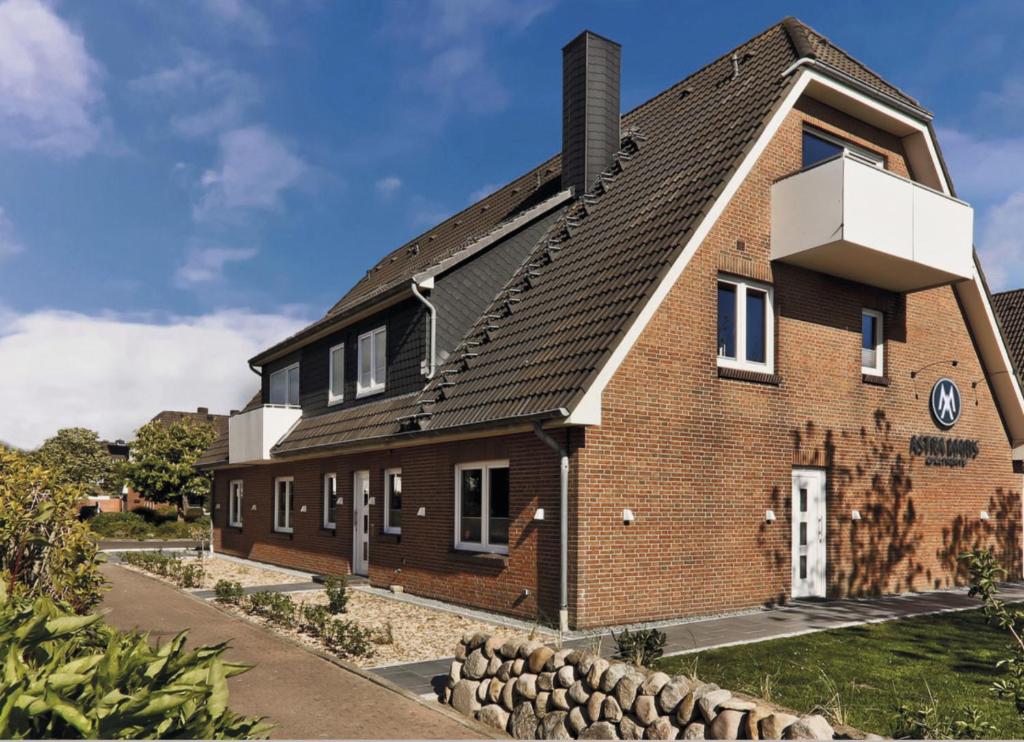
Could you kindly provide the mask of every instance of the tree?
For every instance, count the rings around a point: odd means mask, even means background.
[[[135,440],[130,444],[132,455],[124,470],[126,480],[144,498],[155,502],[175,504],[180,513],[184,508],[184,499],[204,498],[210,491],[211,481],[209,475],[195,469],[195,462],[217,436],[212,424],[182,420],[169,424],[152,420],[137,431]]]
[[[84,496],[107,494],[118,495],[121,487],[118,468],[96,432],[85,428],[66,428],[58,431],[56,435],[46,440],[39,449],[32,453],[32,457],[60,483],[79,487]]]
[[[88,526],[78,520],[78,507],[83,497],[81,485],[66,482],[40,465],[36,458],[11,450],[0,449],[0,579],[9,595],[33,598],[47,596],[82,613],[98,603],[103,579],[97,565],[97,543]]]

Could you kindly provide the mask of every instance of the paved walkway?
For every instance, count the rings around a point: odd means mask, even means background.
[[[802,601],[787,607],[709,619],[689,621],[657,626],[668,635],[664,655],[685,654],[723,646],[754,642],[868,623],[874,623],[934,613],[966,610],[981,607],[978,599],[968,597],[966,589],[892,596],[870,599],[854,599],[813,602]],[[375,668],[371,671],[418,695],[437,693],[442,686],[452,658]],[[1024,602],[1024,583],[1012,583],[1001,587],[1000,596],[1009,602]],[[595,639],[591,637],[575,638],[564,642],[564,647],[592,646]],[[607,634],[600,647],[606,657],[614,652],[614,641]]]
[[[193,549],[199,547],[199,542],[190,539],[168,540],[153,539],[149,540],[119,539],[101,539],[100,544],[100,550],[105,552],[110,551],[139,550],[148,550]]]
[[[288,583],[252,586],[242,588],[243,594],[249,594],[257,592],[268,592],[281,593],[298,592],[316,590],[323,590],[323,585],[313,581],[302,583]],[[204,590],[197,590],[191,591],[191,594],[202,599],[211,599],[215,597],[215,590],[209,589]]]
[[[332,663],[267,630],[226,614],[204,602],[146,576],[107,563],[102,569],[111,586],[103,601],[109,624],[125,629],[138,628],[149,632],[154,639],[164,641],[183,628],[190,627],[189,641],[196,644],[232,643],[226,656],[233,661],[255,665],[251,671],[230,680],[230,707],[237,712],[268,717],[278,725],[271,735],[278,738],[306,739],[329,738],[403,738],[464,739],[488,736],[485,730],[438,705],[436,709],[387,684]]]

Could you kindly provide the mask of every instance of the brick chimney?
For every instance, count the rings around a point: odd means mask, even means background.
[[[620,73],[621,45],[585,30],[563,48],[563,89],[562,188],[573,187],[578,197],[593,185],[598,175],[612,164],[614,154],[620,147]]]

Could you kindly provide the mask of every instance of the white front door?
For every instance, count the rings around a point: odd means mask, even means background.
[[[370,479],[368,470],[354,472],[353,493],[353,549],[352,572],[357,575],[368,576],[369,524],[369,514],[370,494],[369,489]]]
[[[797,469],[792,472],[792,597],[826,597],[826,521],[825,474],[823,470]]]

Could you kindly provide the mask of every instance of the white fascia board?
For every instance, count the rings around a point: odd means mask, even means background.
[[[705,217],[620,341],[567,419],[567,424],[600,425],[603,391],[625,359],[713,227],[772,139],[809,82],[808,72],[802,69],[786,95],[779,103],[754,145],[748,152]]]
[[[426,282],[431,281],[434,277],[478,253],[529,222],[568,201],[572,198],[572,189],[566,189],[530,208],[436,264],[419,273],[413,275],[413,281],[422,288],[427,288]]]

